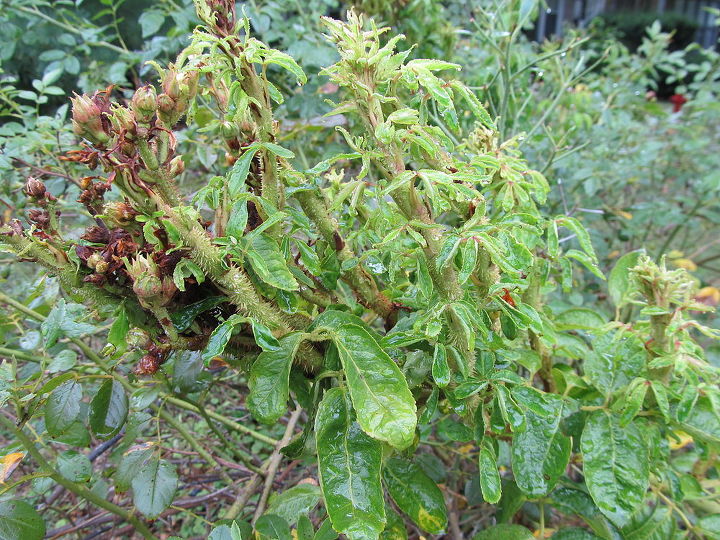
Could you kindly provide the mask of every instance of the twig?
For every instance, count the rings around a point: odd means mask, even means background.
[[[268,462],[264,488],[254,514],[252,522],[254,523],[263,513],[270,493],[272,489],[273,481],[282,458],[281,449],[288,444],[293,434],[294,429],[303,411],[299,406],[290,416],[285,432],[281,440],[276,447]]]

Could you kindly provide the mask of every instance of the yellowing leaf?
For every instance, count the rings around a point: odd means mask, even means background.
[[[17,467],[22,459],[24,458],[25,454],[24,452],[16,452],[5,455],[1,460],[2,464],[2,468],[0,470],[0,483],[4,483],[8,479],[12,473]]]
[[[695,296],[696,301],[712,306],[717,306],[720,302],[720,291],[718,288],[711,286],[701,288]]]
[[[697,265],[691,260],[687,258],[680,258],[672,261],[675,266],[682,268],[688,271],[693,271],[697,270]]]
[[[671,450],[676,450],[681,449],[692,443],[693,443],[693,438],[689,435],[681,431],[677,431],[675,434],[677,438],[669,438],[669,445]]]

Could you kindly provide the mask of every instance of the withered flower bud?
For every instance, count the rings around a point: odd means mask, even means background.
[[[25,187],[25,192],[27,196],[37,200],[44,199],[46,192],[46,187],[44,183],[40,180],[34,177],[28,177]]]
[[[87,228],[85,232],[81,237],[84,240],[94,243],[104,244],[108,243],[110,237],[109,232],[106,228],[94,225]]]
[[[136,375],[150,375],[154,374],[158,371],[160,364],[160,359],[156,356],[151,354],[147,354],[140,358],[133,371]]]
[[[138,214],[138,212],[131,207],[127,202],[116,202],[118,201],[105,204],[103,212],[113,224],[118,226],[123,227],[131,223]]]
[[[109,136],[103,128],[101,116],[102,112],[99,106],[89,97],[85,95],[79,96],[77,95],[71,99],[73,106],[72,112],[73,118],[73,129],[76,134],[89,140],[97,144],[103,144],[109,141]]]
[[[171,177],[175,177],[183,173],[185,169],[185,164],[181,156],[177,156],[171,160],[168,166],[168,171]]]
[[[97,273],[86,275],[83,279],[84,282],[93,284],[97,286],[101,286],[105,284],[107,280],[105,276]]]
[[[137,118],[138,122],[145,123],[150,123],[157,110],[158,104],[158,100],[155,88],[151,85],[147,85],[137,89],[132,99],[131,106]]]
[[[30,221],[34,223],[41,229],[47,229],[50,225],[50,213],[46,210],[31,209],[28,213],[28,217]]]

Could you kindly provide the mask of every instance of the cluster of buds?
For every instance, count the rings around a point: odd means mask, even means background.
[[[151,257],[146,257],[139,254],[135,258],[131,263],[126,261],[126,270],[133,281],[133,291],[142,305],[147,308],[154,307],[162,307],[169,303],[177,289],[172,279],[168,276],[163,277],[158,266]]]
[[[28,198],[39,206],[44,208],[49,204],[57,200],[55,196],[48,192],[44,183],[40,180],[34,177],[28,177],[24,190],[25,193]]]
[[[174,66],[170,65],[163,75],[162,86],[163,92],[156,98],[158,118],[163,125],[167,127],[173,127],[177,122],[187,111],[190,103],[197,93],[199,77],[199,72],[194,70],[178,72]]]
[[[234,0],[204,0],[196,3],[198,14],[203,22],[210,26],[215,33],[222,36],[228,36],[236,34],[236,9]]]
[[[83,177],[80,182],[81,192],[78,201],[85,206],[92,215],[98,214],[103,202],[104,194],[111,189],[111,183],[106,181],[94,182],[97,177]]]
[[[79,245],[75,247],[76,254],[93,272],[84,278],[84,281],[100,285],[118,280],[121,276],[117,271],[123,269],[127,258],[137,253],[140,248],[127,231],[119,228],[109,230],[105,227],[91,226],[84,233],[81,238],[92,245]]]

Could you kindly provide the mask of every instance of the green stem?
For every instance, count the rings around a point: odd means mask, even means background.
[[[128,511],[106,500],[101,496],[87,488],[65,478],[54,468],[48,462],[42,455],[30,438],[10,420],[3,415],[0,415],[0,423],[15,434],[17,438],[42,469],[47,473],[49,477],[69,491],[95,505],[116,515],[131,524],[144,538],[157,540],[146,524]]]

